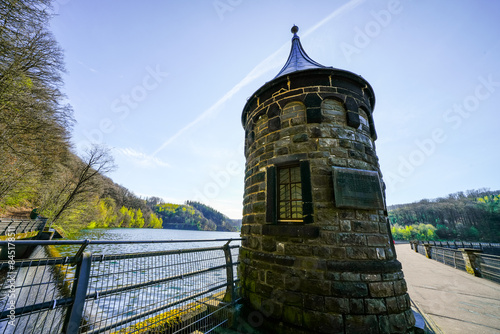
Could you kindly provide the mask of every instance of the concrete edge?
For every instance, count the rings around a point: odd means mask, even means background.
[[[414,307],[424,320],[425,324],[425,328],[430,330],[435,334],[445,334],[429,315],[422,311],[422,309],[418,304],[417,302],[410,298],[412,307]]]

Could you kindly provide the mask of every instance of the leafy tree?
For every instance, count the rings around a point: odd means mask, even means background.
[[[141,209],[137,209],[135,213],[135,224],[132,226],[138,228],[143,228],[145,223]]]
[[[500,194],[498,195],[486,195],[482,197],[477,198],[477,201],[482,208],[490,213],[495,213],[500,212]]]
[[[117,220],[118,214],[116,210],[116,204],[112,198],[106,198],[98,200],[97,209],[93,216],[93,219],[87,227],[88,228],[103,228],[114,227]]]
[[[162,221],[161,217],[160,220],[155,214],[151,213],[150,216],[149,226],[147,227],[154,228],[162,228]]]
[[[427,241],[436,239],[436,228],[430,224],[416,224],[407,226],[403,226],[396,224],[391,227],[391,232],[395,240],[414,240],[414,239]]]

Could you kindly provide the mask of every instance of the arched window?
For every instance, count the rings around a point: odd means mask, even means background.
[[[370,134],[370,129],[369,125],[368,116],[365,110],[361,108],[358,108],[358,112],[360,121],[360,125],[358,129],[359,129],[367,133],[368,134]]]
[[[362,108],[358,108],[358,111],[360,123],[358,130],[362,133],[358,136],[358,140],[362,141],[364,144],[371,148],[373,148],[373,144],[372,139],[370,135],[370,129],[367,112]]]
[[[253,130],[246,130],[245,133],[246,133],[245,138],[245,157],[247,153],[247,152],[250,147],[254,142],[255,136],[255,134]]]
[[[286,104],[282,111],[281,118],[282,129],[283,128],[296,125],[305,123],[306,109],[305,105],[302,102],[296,101]]]
[[[263,130],[268,127],[267,126],[268,116],[265,114],[261,114],[260,117],[259,115],[255,124],[254,130],[256,138],[260,138],[261,135]]]
[[[327,98],[322,103],[321,109],[323,117],[324,117],[335,124],[344,125],[346,124],[346,111],[343,102],[335,99],[331,99]]]

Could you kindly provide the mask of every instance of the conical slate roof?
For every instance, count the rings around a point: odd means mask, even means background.
[[[298,27],[294,25],[291,30],[294,35],[292,39],[292,44],[290,54],[287,61],[284,66],[276,76],[274,79],[292,72],[310,69],[317,68],[332,68],[330,67],[324,66],[311,59],[304,50],[300,42],[300,38],[297,34],[298,30]]]

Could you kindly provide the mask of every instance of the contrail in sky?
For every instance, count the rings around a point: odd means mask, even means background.
[[[285,48],[290,45],[288,41],[276,51],[262,61],[237,84],[226,93],[221,98],[192,121],[179,130],[164,142],[152,153],[151,157],[153,157],[168,146],[185,132],[211,114],[220,106],[230,99],[240,90],[247,85],[260,77],[269,71],[278,67],[281,59],[276,59],[276,56]],[[304,37],[312,33],[329,21],[342,14],[355,8],[366,0],[351,0],[339,8],[334,11],[303,34]]]

